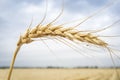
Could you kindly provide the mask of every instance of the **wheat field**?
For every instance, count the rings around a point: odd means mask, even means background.
[[[118,80],[116,74],[115,74],[113,69],[14,69],[13,76],[12,74],[11,80]],[[5,79],[6,74],[8,71],[8,69],[0,69],[0,80],[5,80],[6,78]],[[119,73],[120,75],[120,69],[118,69]]]

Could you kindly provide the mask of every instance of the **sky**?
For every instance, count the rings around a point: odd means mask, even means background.
[[[54,39],[47,39],[49,40],[44,40],[44,42],[40,41],[36,41],[32,43],[23,45],[18,54],[16,59],[15,66],[20,67],[37,67],[58,66],[68,67],[87,66],[93,66],[106,67],[113,66],[109,52],[101,47],[95,46],[90,44],[88,46],[85,46],[89,44],[86,43],[74,44],[73,42],[69,41],[70,45],[71,46],[78,50],[77,51],[61,42]],[[0,33],[1,31],[0,38],[0,67],[2,67],[9,66],[12,59],[13,54],[16,47],[16,44],[20,35],[24,34],[30,23],[33,17],[33,22],[31,28],[34,28],[42,19],[45,13],[46,0],[0,0]],[[58,20],[54,22],[53,25],[63,24],[64,23],[69,22],[70,24],[63,25],[63,27],[69,27],[73,26],[78,23],[79,23],[85,18],[97,12],[99,12],[91,18],[84,22],[84,23],[77,27],[78,30],[95,30],[104,28],[110,25],[116,21],[120,19],[120,0],[68,0],[64,0],[64,9],[63,13]],[[45,25],[55,19],[57,15],[59,15],[60,12],[62,8],[62,0],[48,0],[47,11],[47,15],[45,21],[41,24]],[[110,48],[112,48],[115,55],[113,55],[114,59],[115,62],[117,66],[120,66],[120,61],[117,56],[120,56],[120,51],[117,50],[120,48],[120,38],[118,37],[100,37],[100,39],[101,39],[108,43]],[[110,36],[119,35],[120,33],[119,27],[120,23],[117,23],[110,28],[99,33],[95,33],[98,35],[105,36]],[[113,1],[113,4],[107,8],[101,11],[99,10],[101,9],[112,2]],[[73,44],[78,47],[77,48],[71,45]],[[87,56],[85,56],[81,54],[85,54]],[[76,20],[78,21],[74,22],[72,22]],[[46,46],[48,44],[49,48]]]

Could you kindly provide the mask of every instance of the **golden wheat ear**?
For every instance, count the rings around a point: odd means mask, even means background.
[[[45,26],[39,25],[42,24],[45,19],[46,15],[45,15],[43,19],[35,28],[31,30],[30,27],[27,29],[26,33],[22,36],[20,36],[20,38],[18,42],[17,47],[14,53],[13,59],[10,67],[9,74],[7,80],[11,80],[10,79],[12,72],[14,64],[17,54],[20,49],[22,45],[22,44],[29,43],[33,41],[32,38],[38,38],[50,36],[51,38],[51,36],[54,37],[52,36],[56,37],[57,36],[65,38],[72,41],[76,40],[82,42],[84,42],[99,46],[104,47],[108,45],[107,43],[98,38],[98,37],[88,33],[80,33],[79,30],[75,31],[73,30],[76,30],[70,27],[71,28],[65,28],[62,26],[53,26],[52,23],[56,21],[61,15],[63,13],[63,9],[62,9],[60,14],[51,22]],[[74,48],[70,46],[72,45],[68,45],[68,43],[64,41],[59,39],[60,38],[55,38],[58,40],[63,43],[64,43],[73,49]],[[85,19],[82,23],[84,22],[88,19]],[[79,51],[75,49],[77,52],[81,52]],[[108,51],[111,51],[108,49],[107,47]],[[81,23],[79,24],[78,25],[82,24]],[[89,18],[92,16],[88,17]],[[31,27],[31,24],[30,25]]]

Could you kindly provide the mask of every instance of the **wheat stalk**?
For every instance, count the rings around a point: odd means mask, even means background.
[[[108,51],[110,51],[108,47],[107,48],[108,44],[109,43],[102,41],[104,40],[102,40],[96,35],[91,34],[97,32],[102,31],[110,27],[119,22],[120,21],[118,21],[107,27],[103,29],[99,30],[93,30],[92,32],[90,31],[80,31],[76,29],[75,28],[90,18],[95,15],[99,12],[100,12],[105,8],[106,8],[112,4],[111,2],[110,4],[105,7],[92,15],[90,15],[90,16],[86,18],[81,22],[75,26],[67,28],[63,28],[65,27],[61,25],[55,26],[51,24],[56,21],[59,18],[63,11],[63,8],[61,12],[56,19],[55,19],[47,25],[43,26],[45,25],[41,25],[41,24],[44,20],[46,16],[46,13],[43,19],[36,27],[32,29],[28,28],[25,34],[20,36],[20,37],[17,44],[16,50],[15,50],[11,65],[10,66],[9,73],[7,79],[8,80],[10,80],[14,64],[17,54],[23,44],[28,44],[36,40],[33,39],[36,38],[40,38],[49,36],[56,37],[58,36],[64,38],[68,39],[74,42],[77,40],[77,41],[84,42],[92,44],[103,47],[108,49]],[[46,10],[47,12],[47,9]],[[114,61],[113,62],[114,64]]]
[[[93,35],[89,33],[84,33],[84,34],[80,32],[81,31],[75,29],[71,27],[70,28],[66,28],[59,26],[53,26],[49,24],[49,25],[44,26],[40,25],[31,30],[29,28],[23,36],[20,36],[19,40],[17,44],[17,47],[14,53],[13,59],[11,64],[9,73],[8,80],[10,80],[10,79],[12,72],[13,67],[15,60],[17,54],[20,48],[23,44],[27,44],[32,42],[35,41],[31,39],[33,38],[38,38],[50,36],[57,36],[61,37],[66,38],[72,41],[79,40],[77,41],[85,42],[100,46],[105,47],[108,45],[108,44],[103,41],[96,36]]]

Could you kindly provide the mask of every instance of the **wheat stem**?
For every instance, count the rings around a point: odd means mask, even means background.
[[[19,46],[17,46],[15,52],[14,53],[14,57],[13,55],[11,66],[10,64],[9,74],[7,78],[7,80],[10,80],[12,73],[13,68],[17,54],[21,47],[21,45]]]

